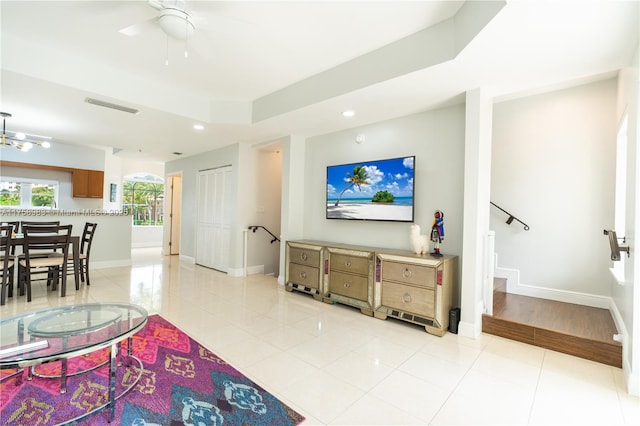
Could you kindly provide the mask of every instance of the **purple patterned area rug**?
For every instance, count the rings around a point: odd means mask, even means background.
[[[111,425],[203,425],[298,425],[305,418],[280,401],[173,325],[158,315],[151,315],[145,327],[133,337],[133,355],[143,362],[143,372],[138,384],[116,402],[115,417]],[[77,417],[106,402],[108,386],[108,369],[105,365],[91,372],[68,378],[67,393],[60,394],[60,381],[35,377],[29,382],[24,372],[21,381],[11,378],[0,382],[0,425],[55,425]],[[109,353],[105,350],[69,361],[68,372],[84,370],[107,359]],[[136,366],[126,367],[120,366],[116,376],[118,394],[137,377],[139,370]],[[108,424],[109,408],[76,424],[86,425]],[[42,375],[60,373],[60,361],[39,366],[36,372]],[[128,346],[124,341],[121,350],[126,351]]]

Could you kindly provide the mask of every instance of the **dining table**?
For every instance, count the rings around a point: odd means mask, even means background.
[[[80,236],[76,235],[71,235],[69,243],[72,249],[72,253],[74,269],[75,288],[79,290],[80,280],[80,267],[81,267],[79,255],[80,251]],[[10,241],[11,247],[21,248],[24,246],[25,240],[23,234],[16,234],[12,236]],[[61,284],[60,295],[61,297],[65,297],[66,293],[66,279],[64,279]]]

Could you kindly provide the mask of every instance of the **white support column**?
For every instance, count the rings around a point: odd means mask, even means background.
[[[458,333],[467,337],[477,338],[482,331],[483,295],[483,279],[486,237],[489,231],[489,216],[491,176],[492,101],[480,88],[467,92],[466,98],[465,157],[463,237],[461,288],[461,320]]]
[[[278,283],[284,285],[285,258],[286,240],[299,239],[303,237],[304,197],[304,170],[306,146],[306,138],[299,135],[291,135],[288,141],[283,142],[282,147],[283,151],[282,166],[282,191],[280,261]]]

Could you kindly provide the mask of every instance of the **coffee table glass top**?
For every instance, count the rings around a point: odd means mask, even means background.
[[[88,353],[122,340],[138,331],[147,323],[147,313],[144,308],[129,304],[82,304],[43,310],[24,314],[0,320],[0,368],[12,368],[38,364],[56,359]]]

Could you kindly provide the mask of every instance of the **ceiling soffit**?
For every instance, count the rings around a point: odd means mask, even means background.
[[[291,85],[254,101],[252,121],[257,122],[385,81],[453,60],[507,4],[503,1],[480,2],[466,2],[453,17],[328,70]]]

